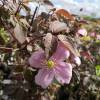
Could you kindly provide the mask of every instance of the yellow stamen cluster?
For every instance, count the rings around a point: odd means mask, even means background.
[[[48,60],[47,63],[48,68],[53,68],[54,66],[54,62],[52,60]]]

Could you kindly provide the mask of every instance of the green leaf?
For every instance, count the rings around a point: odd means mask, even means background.
[[[100,44],[100,40],[96,40],[96,43],[99,44]]]
[[[6,32],[3,27],[2,29],[1,27],[0,32],[0,36],[4,41],[6,44],[9,40],[9,36],[7,32],[6,34]]]
[[[91,37],[89,36],[86,36],[79,38],[83,41],[90,41],[91,39]]]
[[[96,75],[99,76],[100,76],[100,65],[96,65]]]

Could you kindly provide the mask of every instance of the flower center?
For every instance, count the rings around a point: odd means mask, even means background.
[[[54,66],[54,62],[52,60],[48,60],[47,63],[48,68],[53,68]]]

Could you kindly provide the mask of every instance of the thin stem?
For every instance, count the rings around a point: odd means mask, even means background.
[[[8,52],[12,52],[13,48],[4,47],[0,47],[0,51],[3,50],[1,51]]]
[[[21,2],[20,2],[17,9],[15,13],[15,17],[17,14],[20,10]]]
[[[37,11],[38,7],[36,7],[34,13],[32,17],[32,19],[30,23],[30,26],[32,26],[34,19],[35,16]]]

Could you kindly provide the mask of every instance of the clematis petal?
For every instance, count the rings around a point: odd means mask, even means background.
[[[58,42],[58,45],[56,51],[52,56],[51,59],[53,59],[59,62],[59,61],[63,60],[67,58],[69,58],[70,54],[69,50],[68,50],[62,46],[62,43]]]
[[[39,68],[43,67],[43,63],[45,60],[45,56],[44,51],[40,49],[40,50],[37,51],[33,53],[31,57],[29,59],[29,63],[32,67]]]
[[[52,70],[50,69],[40,69],[38,73],[35,77],[35,81],[37,85],[39,85],[43,88],[47,88],[51,83],[52,82],[54,77],[54,72],[52,68]]]
[[[79,57],[74,57],[74,59],[73,59],[78,66],[81,64],[81,61]]]
[[[59,83],[64,84],[64,83],[69,84],[72,76],[72,68],[71,64],[63,62],[60,62],[56,68],[55,66],[55,77],[56,79]]]

